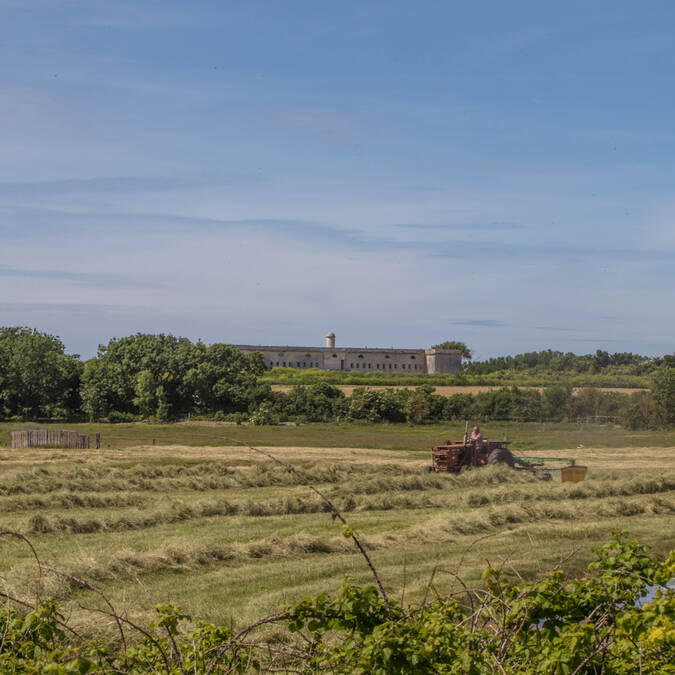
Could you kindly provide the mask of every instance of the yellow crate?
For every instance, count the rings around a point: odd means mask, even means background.
[[[569,466],[561,469],[561,482],[579,482],[583,481],[586,475],[587,471],[587,467],[581,466]]]

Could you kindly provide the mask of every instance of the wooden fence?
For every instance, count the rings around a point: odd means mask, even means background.
[[[11,447],[16,449],[32,447],[54,447],[76,449],[88,449],[90,445],[89,435],[82,434],[72,431],[45,429],[34,430],[11,431]]]

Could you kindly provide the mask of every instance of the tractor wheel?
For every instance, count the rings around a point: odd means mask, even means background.
[[[508,448],[501,447],[503,448],[495,448],[489,455],[487,461],[488,465],[507,464],[510,468],[514,468],[515,462],[513,455]]]
[[[540,475],[540,479],[543,481],[551,481],[552,479],[552,474],[548,472],[544,472]]]
[[[424,468],[424,472],[425,474],[429,474],[435,471],[434,467],[432,466],[425,466]]]

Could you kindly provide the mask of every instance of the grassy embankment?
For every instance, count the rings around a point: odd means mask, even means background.
[[[482,375],[474,374],[451,375],[447,374],[433,374],[417,375],[387,372],[331,371],[316,369],[299,369],[275,367],[265,373],[262,379],[270,385],[288,386],[324,383],[347,387],[361,386],[414,387],[424,384],[453,389],[459,386],[466,393],[470,387],[501,387],[508,386],[531,387],[543,387],[553,385],[568,385],[573,388],[592,387],[626,390],[649,388],[652,379],[645,375],[631,375],[620,373],[580,373],[552,371],[532,371],[504,370]]]
[[[448,397],[457,394],[475,394],[502,389],[504,385],[466,385],[460,386],[438,385],[434,385],[434,394]],[[378,390],[393,389],[397,390],[410,389],[414,389],[422,383],[404,385],[393,383],[388,385],[368,385],[368,389]],[[644,389],[636,387],[631,388],[627,387],[597,387],[604,392],[613,392],[625,394],[632,394],[640,391],[644,391]],[[333,385],[340,389],[347,396],[351,396],[354,390],[358,387],[362,387],[364,385]],[[272,384],[271,390],[285,393],[290,392],[294,385]],[[537,389],[542,392],[545,387],[541,386],[531,387],[532,386],[519,387],[522,389]],[[575,386],[572,393],[576,394],[584,388]]]
[[[417,602],[424,596],[433,569],[435,589],[442,593],[459,562],[465,582],[476,585],[487,560],[498,565],[505,559],[522,573],[531,574],[580,546],[579,555],[567,563],[569,570],[579,569],[594,546],[606,540],[613,530],[627,530],[662,553],[675,545],[675,432],[632,434],[621,429],[557,425],[508,425],[517,453],[575,457],[590,468],[587,482],[580,484],[541,483],[507,470],[482,469],[460,477],[422,474],[431,443],[463,432],[461,426],[409,427],[402,425],[314,425],[271,428],[181,425],[74,425],[80,432],[102,432],[103,450],[71,451],[56,449],[0,450],[0,529],[11,528],[27,533],[43,561],[97,583],[131,617],[148,619],[152,602],[172,601],[197,618],[220,622],[251,620],[305,595],[336,589],[346,576],[368,582],[368,570],[318,500],[291,475],[244,448],[228,445],[218,437],[224,435],[268,447],[307,474],[339,506],[364,539],[388,590]],[[42,595],[56,595],[84,631],[113,631],[105,620],[79,608],[96,604],[91,595],[44,572],[39,580],[27,546],[3,538],[0,550],[0,570],[12,592],[28,598],[38,587]],[[504,437],[505,424],[484,429],[493,437]],[[0,444],[6,444],[10,425],[1,425]]]

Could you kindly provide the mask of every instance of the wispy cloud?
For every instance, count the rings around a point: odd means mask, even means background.
[[[536,258],[540,261],[548,259],[571,263],[580,262],[593,262],[596,269],[599,264],[609,265],[620,262],[656,261],[675,263],[675,251],[648,249],[617,249],[544,244],[521,244],[505,242],[482,242],[478,245],[474,242],[455,241],[451,242],[446,241],[430,245],[430,254],[438,257],[457,258],[475,255],[478,246],[481,258],[492,256],[504,260],[508,259],[512,261],[524,259],[532,260]]]
[[[634,342],[634,340],[628,339],[600,338],[570,338],[570,341],[574,342],[587,343],[627,343]]]
[[[92,288],[106,289],[127,287],[146,288],[167,288],[164,283],[138,281],[132,278],[120,275],[107,275],[92,273],[42,269],[22,269],[0,264],[0,277],[35,278],[56,281],[63,281],[69,284],[86,286]]]
[[[505,323],[500,321],[492,320],[452,320],[448,322],[453,325],[464,326],[486,327],[493,328],[502,327],[508,325]]]
[[[147,311],[146,307],[127,305],[105,304],[70,303],[49,303],[27,302],[0,302],[0,314],[39,313],[77,314],[86,316],[93,315],[128,313],[137,313],[141,314]]]
[[[496,222],[492,223],[471,223],[449,224],[423,224],[419,223],[401,224],[396,224],[391,227],[403,229],[438,231],[452,231],[456,230],[463,231],[471,230],[484,231],[506,231],[526,229],[526,226],[522,224],[509,222]]]
[[[375,234],[366,227],[360,229],[299,218],[279,217],[222,219],[199,216],[195,217],[157,212],[144,213],[6,206],[0,208],[0,236],[22,239],[30,239],[49,232],[69,233],[105,231],[113,228],[122,236],[125,231],[160,235],[170,233],[195,233],[195,228],[213,232],[237,229],[287,237],[290,241],[314,241],[331,242],[356,251],[385,253],[394,252],[425,255],[431,258],[468,259],[475,257],[477,250],[484,261],[558,261],[568,264],[593,263],[593,269],[623,262],[652,262],[675,263],[675,251],[654,249],[631,249],[588,247],[557,244],[521,243],[499,240],[483,241],[479,243],[461,238],[453,239],[418,240],[413,237],[404,239],[393,239],[385,234]],[[485,224],[484,228],[518,228],[517,223]],[[659,267],[664,273],[673,274],[675,265]],[[464,229],[458,226],[419,226],[436,230],[440,227]],[[396,227],[416,227],[409,225]]]
[[[72,179],[26,182],[0,182],[0,197],[33,197],[40,196],[132,193],[137,192],[172,191],[196,188],[224,186],[262,180],[259,175],[240,174],[231,176],[213,177],[150,177],[134,176],[96,177],[85,179]]]
[[[567,327],[543,326],[536,326],[535,329],[540,331],[563,332],[578,332],[578,329],[571,328]]]

